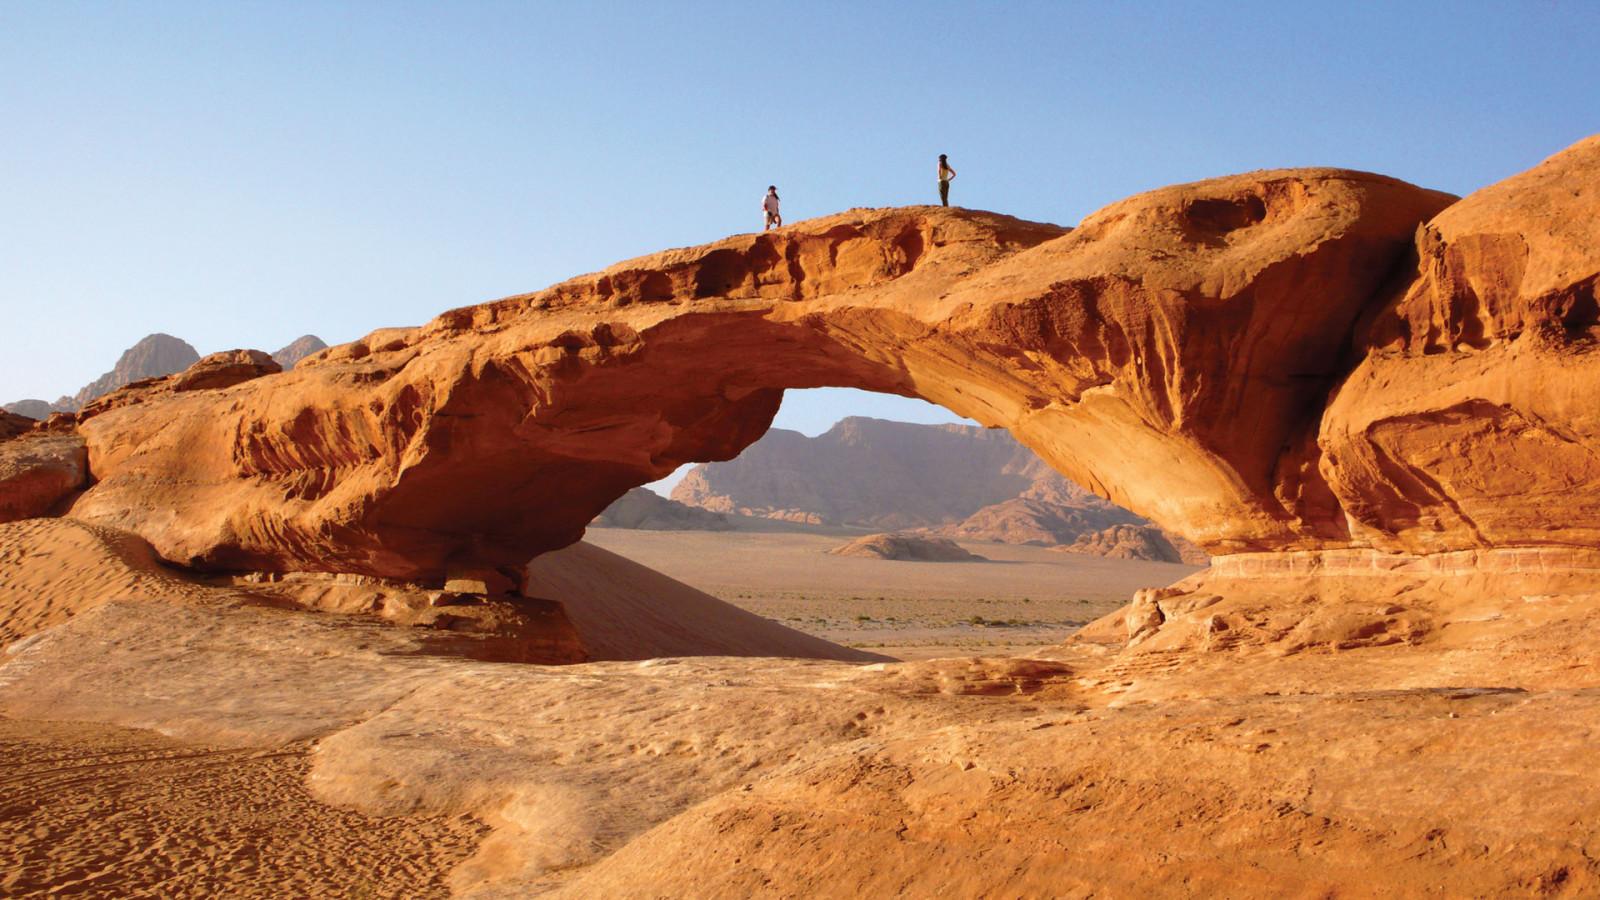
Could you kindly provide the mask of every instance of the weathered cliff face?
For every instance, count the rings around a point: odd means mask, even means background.
[[[1318,434],[1323,472],[1359,543],[1416,552],[1512,545],[1600,546],[1600,315],[1595,294],[1600,268],[1600,136],[1577,144],[1529,171],[1474,193],[1431,220],[1417,235],[1418,260],[1415,278],[1370,317],[1356,340],[1361,361],[1334,394]]]
[[[1446,549],[1525,539],[1527,531],[1488,532],[1440,513],[1454,500],[1433,470],[1505,482],[1497,461],[1560,431],[1579,437],[1551,448],[1587,459],[1593,443],[1576,381],[1593,366],[1578,348],[1586,294],[1573,294],[1558,348],[1537,351],[1553,377],[1530,383],[1493,375],[1521,392],[1508,413],[1450,372],[1383,373],[1376,359],[1431,368],[1450,355],[1424,353],[1424,342],[1383,350],[1396,322],[1462,304],[1464,275],[1505,256],[1465,239],[1476,218],[1447,212],[1429,227],[1456,256],[1423,254],[1424,281],[1389,300],[1415,267],[1413,236],[1452,199],[1377,175],[1320,169],[1259,172],[1153,191],[1104,208],[1072,232],[985,213],[927,208],[857,211],[623,263],[540,292],[448,312],[422,328],[384,330],[311,358],[292,371],[215,390],[164,394],[102,412],[82,425],[97,484],[74,505],[73,514],[139,531],[168,559],[209,567],[331,570],[428,579],[458,567],[515,567],[534,554],[575,541],[591,518],[630,487],[662,477],[683,462],[728,459],[766,430],[784,388],[847,386],[923,397],[987,425],[1005,427],[1064,474],[1215,553],[1338,547]],[[1539,216],[1556,198],[1499,203],[1497,233],[1524,234],[1532,253],[1600,254]],[[1574,262],[1522,278],[1499,303],[1507,322],[1584,277]],[[1582,146],[1571,165],[1482,195],[1591,192],[1600,173]],[[1474,429],[1514,414],[1537,427],[1505,424],[1487,444]],[[1538,464],[1551,479],[1584,469],[1559,460]],[[1380,424],[1410,416],[1394,438]],[[1455,392],[1443,406],[1428,397],[1433,390]],[[1484,364],[1483,351],[1449,350]],[[1555,541],[1582,537],[1560,524]]]

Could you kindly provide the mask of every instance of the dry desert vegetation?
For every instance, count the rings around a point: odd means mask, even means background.
[[[1377,175],[1326,168],[1260,171],[1160,189],[1114,203],[1071,228],[936,206],[852,211],[653,256],[312,353],[289,368],[259,350],[209,354],[176,373],[134,381],[41,421],[0,415],[0,891],[12,896],[957,897],[1596,896],[1600,887],[1600,312],[1600,138],[1593,138],[1461,199]],[[1210,556],[1204,569],[968,542],[983,560],[925,563],[824,553],[843,538],[810,533],[585,530],[617,498],[690,462],[732,459],[767,432],[784,391],[824,384],[922,397],[1012,436],[1060,474]],[[957,529],[1021,522],[1041,498],[1028,490]]]

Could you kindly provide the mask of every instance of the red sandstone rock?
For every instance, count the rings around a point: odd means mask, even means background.
[[[87,455],[83,439],[75,435],[34,432],[0,442],[0,523],[48,515],[65,498],[85,485],[87,477]]]
[[[210,354],[175,376],[170,383],[172,391],[187,391],[226,388],[264,375],[280,373],[283,367],[263,351],[239,349]]]
[[[139,531],[169,560],[221,568],[332,570],[428,579],[456,567],[505,567],[578,538],[585,523],[630,487],[664,476],[685,461],[730,458],[766,430],[783,388],[840,385],[924,397],[987,425],[1003,426],[1066,475],[1214,553],[1356,545],[1389,549],[1470,544],[1480,538],[1447,524],[1426,542],[1407,529],[1437,530],[1382,498],[1419,490],[1413,482],[1350,481],[1322,459],[1317,440],[1321,406],[1348,369],[1348,333],[1385,300],[1384,281],[1404,260],[1416,229],[1450,199],[1380,176],[1319,169],[1260,172],[1152,191],[1105,208],[1072,232],[979,212],[925,208],[853,212],[620,264],[537,293],[448,312],[422,328],[385,330],[317,355],[289,373],[214,393],[152,395],[84,423],[97,485],[74,506],[74,514]],[[1353,531],[1347,508],[1383,525]],[[1560,176],[1581,185],[1594,174],[1580,166]],[[1397,396],[1419,390],[1406,382],[1384,389]]]
[[[1370,318],[1357,340],[1363,360],[1337,390],[1320,425],[1321,468],[1338,506],[1347,513],[1353,543],[1417,552],[1511,545],[1600,546],[1600,312],[1595,298],[1600,259],[1600,139],[1594,136],[1557,155],[1534,169],[1474,193],[1435,217],[1417,232],[1416,278]]]
[[[12,438],[32,430],[37,423],[36,419],[26,416],[12,413],[8,411],[0,411],[0,442]]]
[[[280,372],[282,367],[263,351],[239,349],[209,354],[182,371],[172,375],[135,381],[83,405],[76,414],[79,423],[111,410],[142,403],[173,393],[227,388],[255,378]]]

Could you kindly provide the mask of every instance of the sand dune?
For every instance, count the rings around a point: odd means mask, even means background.
[[[721,655],[833,659],[862,662],[885,659],[880,655],[846,648],[755,615],[601,547],[584,542],[537,558],[529,565],[530,593],[561,601],[591,660],[630,660],[660,657]]]

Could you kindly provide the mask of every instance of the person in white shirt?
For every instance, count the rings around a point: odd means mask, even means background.
[[[780,200],[775,186],[769,186],[768,191],[762,203],[762,207],[765,213],[765,222],[764,231],[775,227],[782,227],[782,222],[780,211]]]
[[[938,186],[941,205],[948,206],[950,181],[956,177],[956,171],[947,163],[947,154],[940,154],[938,158]]]

